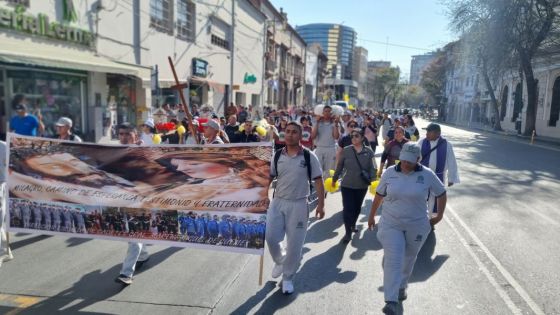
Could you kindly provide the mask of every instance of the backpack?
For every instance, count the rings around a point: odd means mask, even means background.
[[[305,164],[307,169],[308,181],[310,188],[310,193],[308,199],[309,211],[315,209],[318,203],[318,199],[316,191],[311,178],[311,172],[310,153],[309,149],[303,147],[303,152]],[[282,150],[277,150],[274,155],[274,168],[276,171],[275,178],[279,177],[278,176],[278,161],[281,156]],[[274,196],[275,191],[272,195]]]

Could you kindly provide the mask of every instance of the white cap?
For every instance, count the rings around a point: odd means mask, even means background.
[[[65,126],[72,127],[73,124],[71,119],[67,117],[62,117],[54,124],[57,126]]]
[[[402,148],[399,156],[399,160],[403,161],[407,161],[412,163],[416,163],[421,156],[421,151],[419,146],[414,143],[408,142],[404,144]]]
[[[219,131],[220,129],[219,123],[212,119],[208,119],[208,121],[207,122],[202,124],[203,126],[207,126]]]
[[[154,120],[151,118],[149,118],[145,120],[144,125],[145,125],[151,128],[154,128],[155,126]]]

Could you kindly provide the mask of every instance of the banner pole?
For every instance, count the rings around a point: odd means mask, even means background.
[[[189,128],[192,135],[195,139],[196,143],[199,144],[200,142],[197,136],[196,131],[193,124],[193,117],[188,107],[183,91],[183,87],[187,87],[189,85],[187,84],[180,84],[174,65],[171,57],[169,55],[168,57],[168,61],[174,77],[176,84],[175,88],[178,90],[179,95],[181,99],[183,109],[185,113],[189,123]]]
[[[264,259],[264,255],[262,255],[260,256],[259,271],[259,286],[262,286],[263,278],[263,271]]]

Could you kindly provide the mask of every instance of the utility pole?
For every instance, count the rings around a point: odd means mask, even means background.
[[[234,102],[233,98],[234,92],[233,94],[234,76],[234,60],[235,52],[234,54],[235,48],[234,40],[235,28],[235,0],[231,0],[232,5],[231,12],[231,32],[230,41],[231,39],[230,46],[230,81],[229,98],[230,102]],[[224,104],[224,108],[225,108],[229,105],[228,104]]]
[[[267,42],[268,36],[267,38],[268,21],[269,20],[265,19],[263,29],[263,62],[262,67],[261,88],[261,95],[259,104],[254,104],[254,106],[258,106],[258,114],[263,113],[264,104],[265,88],[266,63],[267,64],[269,58],[267,58]],[[264,118],[264,113],[263,116]]]

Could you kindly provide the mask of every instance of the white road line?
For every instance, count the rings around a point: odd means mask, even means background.
[[[540,315],[545,315],[545,314],[538,305],[515,279],[489,250],[476,235],[449,205],[446,208],[446,212],[451,214],[468,234],[476,244],[484,253],[502,275],[527,304],[535,314]],[[495,279],[470,247],[469,245],[448,217],[446,221],[456,233],[463,244],[491,283],[495,288],[506,304],[514,314],[521,314],[521,311],[513,302],[502,287],[497,283]]]
[[[533,210],[531,213],[535,214],[539,216],[546,221],[551,224],[556,226],[560,226],[560,223],[557,221],[546,215],[541,213],[537,210]]]

